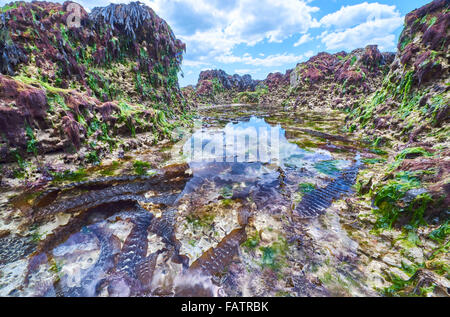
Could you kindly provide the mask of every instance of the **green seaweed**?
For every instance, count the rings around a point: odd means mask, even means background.
[[[288,250],[288,246],[286,240],[280,236],[279,241],[275,242],[271,245],[266,247],[261,247],[260,250],[262,252],[261,265],[264,268],[269,268],[275,271],[279,271],[285,262],[284,258]]]
[[[308,183],[301,183],[303,184],[299,184],[298,188],[301,193],[305,194],[310,193],[316,189],[316,186],[314,184]]]
[[[151,165],[150,163],[137,160],[133,163],[133,167],[136,174],[141,175],[146,175],[148,171],[151,167]]]
[[[268,89],[265,87],[257,87],[254,92],[250,91],[246,91],[238,93],[237,97],[241,103],[258,103],[260,100],[260,98],[268,93]]]
[[[222,84],[219,80],[218,78],[213,78],[212,81],[213,89],[213,93],[214,95],[220,93],[224,92],[225,90]]]
[[[383,293],[384,295],[389,297],[400,296],[405,296],[407,295],[411,296],[411,294],[405,294],[404,290],[413,283],[413,279],[404,280],[396,275],[394,274],[390,274],[389,279],[392,284],[390,287],[383,289]]]
[[[387,280],[391,282],[391,286],[381,290],[385,296],[394,297],[426,297],[435,290],[436,285],[429,281],[423,285],[419,287],[418,283],[421,281],[417,277],[418,270],[425,268],[424,264],[415,265],[417,264],[408,265],[402,262],[401,266],[401,270],[406,273],[409,278],[404,280],[397,275],[390,272],[387,276]]]
[[[94,150],[94,151],[89,152],[86,157],[87,162],[94,164],[98,164],[100,163],[100,159],[98,155],[98,152]]]
[[[107,166],[104,167],[100,172],[101,175],[104,176],[111,176],[115,175],[115,172],[120,168],[122,164],[120,162],[116,161],[114,161],[111,165]]]
[[[403,161],[404,160],[408,157],[420,157],[422,156],[429,157],[433,156],[433,154],[420,147],[414,147],[412,148],[407,148],[402,151],[398,154],[396,155],[394,163],[390,165],[389,171],[392,171],[398,168]]]
[[[233,188],[230,186],[223,186],[225,187],[221,188],[220,193],[221,196],[226,199],[231,199],[233,196]]]
[[[386,159],[376,158],[372,159],[363,159],[362,162],[366,164],[374,164],[385,163],[386,161]]]
[[[221,200],[221,202],[224,207],[228,207],[232,205],[233,204],[233,200],[231,199],[223,199],[225,200]]]
[[[400,44],[400,50],[403,51],[407,45],[411,43],[412,42],[411,38],[410,38],[407,36],[405,36],[403,40]]]
[[[437,21],[437,17],[433,17],[429,20],[431,21],[428,21],[428,27],[431,28]]]
[[[11,154],[15,157],[19,168],[15,170],[14,171],[14,178],[18,178],[20,179],[25,177],[26,173],[26,169],[28,166],[29,165],[27,161],[21,156],[17,150],[11,152]]]
[[[314,166],[315,169],[324,174],[329,175],[335,175],[341,171],[335,166],[338,164],[338,161],[332,160],[328,160],[330,161],[323,161],[317,162]]]
[[[11,10],[15,9],[22,5],[22,3],[17,2],[13,2],[15,3],[12,3],[5,5],[1,7],[0,8],[0,13],[4,13]]]
[[[214,223],[215,215],[211,214],[206,214],[201,216],[193,215],[188,215],[185,220],[195,228],[211,228],[211,227]]]
[[[74,182],[79,182],[87,179],[88,175],[88,174],[85,169],[80,169],[76,171],[65,170],[67,171],[59,172],[50,172],[50,173],[52,177],[53,178],[52,183],[56,184],[67,181]]]
[[[33,226],[29,229],[31,229],[31,241],[36,244],[37,244],[41,241],[42,241],[45,234],[46,233],[40,233],[37,227],[38,226]]]
[[[35,156],[37,156],[37,151],[38,153],[37,146],[37,141],[35,137],[34,133],[30,126],[26,126],[27,145],[27,151],[28,153],[32,153]]]
[[[419,179],[408,172],[401,172],[396,175],[395,179],[388,181],[387,183],[377,190],[374,199],[374,204],[378,209],[374,210],[374,213],[378,216],[375,228],[378,230],[392,229],[400,216],[405,214],[409,219],[409,224],[404,228],[409,229],[417,228],[418,226],[426,224],[424,220],[424,214],[426,210],[431,204],[434,201],[428,193],[423,193],[418,195],[409,202],[405,202],[403,199],[408,191],[420,188],[421,184]]]
[[[429,236],[432,239],[440,243],[442,243],[447,239],[450,234],[450,221],[448,220],[437,229],[431,232]]]
[[[256,232],[255,234],[248,236],[247,240],[242,244],[242,246],[248,249],[255,249],[260,243],[260,237],[258,233]]]

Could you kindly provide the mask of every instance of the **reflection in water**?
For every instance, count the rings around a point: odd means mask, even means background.
[[[319,161],[332,159],[331,153],[323,150],[318,150],[313,152],[302,149],[298,146],[289,142],[286,138],[285,131],[279,124],[275,126],[271,126],[263,119],[253,116],[247,121],[235,123],[230,122],[222,130],[217,130],[203,129],[194,133],[190,140],[186,143],[183,149],[185,155],[190,162],[256,162],[276,164],[282,168],[289,166],[294,166],[299,168],[314,164]]]

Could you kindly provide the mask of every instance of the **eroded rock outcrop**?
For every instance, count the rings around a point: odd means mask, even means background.
[[[248,90],[253,91],[258,81],[253,81],[250,75],[245,75],[241,76],[237,74],[229,75],[222,70],[208,70],[206,71],[202,71],[199,76],[199,84],[206,80],[212,81],[215,79],[222,85],[224,89],[230,90],[234,89],[240,92]]]
[[[248,74],[241,76],[237,74],[229,75],[224,70],[207,70],[201,72],[196,87],[187,87],[183,89],[183,93],[188,99],[198,103],[231,103],[236,100],[239,94],[245,92],[254,92],[260,81],[251,79],[253,78]]]
[[[311,107],[324,106],[343,109],[351,104],[363,94],[371,93],[381,84],[384,74],[393,60],[394,54],[390,53],[381,53],[376,45],[370,45],[363,49],[357,49],[348,54],[345,52],[341,52],[334,54],[324,53],[320,53],[304,63],[298,64],[296,68],[291,72],[290,79],[290,91],[287,92],[288,98],[283,101],[286,106],[295,98],[295,106],[300,107],[304,106]]]
[[[373,94],[350,107],[347,119],[347,128],[360,134],[372,146],[383,148],[385,156],[383,162],[373,163],[371,170],[361,174],[358,181],[361,186],[360,199],[373,203],[376,209],[370,210],[375,217],[373,230],[377,232],[390,232],[398,235],[400,231],[418,237],[405,253],[413,263],[400,271],[387,277],[392,286],[385,291],[387,295],[423,295],[425,287],[432,286],[435,294],[445,293],[445,289],[442,285],[448,284],[448,276],[445,272],[448,267],[448,253],[445,246],[448,242],[448,210],[450,193],[449,174],[449,140],[448,135],[449,121],[448,110],[450,102],[449,84],[450,4],[448,0],[436,0],[408,14],[405,19],[405,27],[400,37],[396,56],[382,84]],[[428,254],[421,249],[427,244],[433,245],[435,251]],[[349,210],[362,209],[362,203],[350,204]],[[376,240],[381,241],[383,237],[378,236]]]
[[[448,58],[450,15],[449,10],[450,2],[443,0],[436,0],[427,5],[408,14],[405,19],[405,27],[399,39],[398,50],[393,63],[381,86],[373,97],[355,106],[351,118],[355,119],[353,124],[376,133],[383,134],[385,130],[389,130],[397,138],[410,143],[416,141],[433,127],[439,127],[448,121],[449,88],[448,83],[449,73]],[[376,123],[383,117],[385,122],[381,125]],[[377,129],[372,130],[370,123],[374,122]]]
[[[0,33],[1,42],[0,47],[0,136],[0,162],[14,161],[19,157],[64,151],[75,152],[90,142],[105,143],[110,146],[114,145],[116,136],[131,135],[142,132],[154,132],[156,139],[167,135],[170,117],[175,118],[187,106],[179,88],[177,75],[186,45],[177,39],[166,22],[156,15],[152,9],[137,2],[124,5],[113,4],[103,8],[94,8],[90,14],[77,4],[68,1],[63,4],[45,2],[14,2],[4,7],[0,16],[2,27]],[[79,25],[72,23],[79,18]]]

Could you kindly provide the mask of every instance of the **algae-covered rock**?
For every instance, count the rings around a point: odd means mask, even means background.
[[[377,45],[370,45],[363,49],[356,49],[350,53],[340,52],[333,54],[323,52],[311,58],[306,62],[298,64],[294,70],[290,73],[290,91],[285,96],[286,100],[291,99],[290,103],[298,107],[302,108],[305,104],[309,107],[313,107],[326,106],[343,110],[352,106],[354,102],[358,100],[362,94],[366,94],[375,91],[382,81],[384,73],[388,68],[393,59],[393,53],[381,53],[378,49]],[[343,97],[347,101],[343,104]]]
[[[372,95],[353,106],[349,116],[347,126],[357,130],[362,134],[369,135],[372,143],[380,145],[380,141],[389,137],[392,141],[387,147],[394,147],[389,162],[378,173],[390,175],[374,184],[374,196],[376,200],[384,196],[382,205],[378,206],[386,218],[391,218],[396,223],[406,224],[413,217],[414,226],[434,221],[443,222],[448,216],[448,128],[449,118],[447,114],[450,95],[448,80],[449,76],[448,51],[450,28],[449,1],[436,0],[408,14],[405,19],[405,26],[399,40],[398,51],[380,88]],[[394,220],[396,213],[401,210],[398,220]],[[385,201],[389,196],[392,200],[392,204]],[[385,212],[391,213],[389,217]]]
[[[399,39],[398,51],[381,87],[365,101],[353,107],[353,111],[350,115],[351,122],[367,130],[372,130],[374,134],[380,135],[376,129],[386,127],[394,133],[396,137],[405,141],[416,141],[422,139],[427,132],[434,127],[439,127],[448,122],[449,86],[448,80],[449,76],[448,51],[449,43],[450,17],[448,0],[436,0],[408,14],[405,19],[405,27]],[[390,114],[389,118],[385,117],[386,123],[380,125],[377,121],[386,114]],[[402,125],[394,123],[397,118],[402,120]],[[375,129],[372,129],[371,123],[375,123]]]

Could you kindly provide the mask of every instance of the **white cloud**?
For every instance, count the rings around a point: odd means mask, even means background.
[[[393,33],[397,28],[401,26],[403,22],[403,18],[397,17],[399,18],[382,19],[380,20],[370,21],[345,30],[326,34],[322,37],[322,41],[328,50],[339,49],[345,49],[347,50],[362,47],[371,44],[378,44],[380,49],[383,50],[395,49],[396,44],[395,41],[396,37]]]
[[[270,42],[280,42],[293,34],[306,32],[310,27],[320,25],[317,21],[311,17],[311,13],[319,11],[318,8],[309,6],[306,1],[292,0],[262,0],[258,1],[250,0],[239,0],[237,9],[231,12],[229,23],[225,29],[226,34],[230,36],[236,36],[250,43],[256,43],[266,39]]]
[[[241,56],[237,56],[230,54],[219,56],[215,59],[219,62],[227,64],[238,63],[242,63],[247,65],[268,67],[272,67],[283,66],[288,64],[297,63],[303,61],[306,57],[305,55],[301,55],[289,54],[285,53],[283,54],[279,54],[269,55],[263,58],[255,58],[248,55]]]
[[[313,55],[314,57],[314,53],[311,49],[310,51],[305,52],[303,55],[306,59],[311,58]]]
[[[300,38],[294,45],[294,47],[297,47],[308,42],[313,39],[310,34],[304,34],[304,35],[300,37]]]
[[[394,33],[398,28],[402,26],[404,19],[395,6],[391,6],[377,3],[369,3],[365,2],[351,6],[344,6],[339,10],[323,17],[320,21],[321,25],[328,28],[319,37],[325,45],[327,50],[343,49],[349,50],[365,46],[371,44],[377,44],[381,50],[386,50],[395,49],[396,44],[395,41],[396,37]]]
[[[200,61],[187,60],[183,60],[183,65],[189,67],[198,67],[211,65],[209,63]]]
[[[260,71],[262,70],[259,68],[255,68],[257,69],[237,69],[233,72],[240,75],[244,75],[248,74],[252,75],[256,74]]]
[[[365,2],[363,3],[351,6],[345,6],[336,12],[324,16],[320,21],[321,24],[328,27],[333,26],[340,29],[353,27],[366,22],[400,17],[400,13],[396,9],[395,5],[391,6],[377,3],[369,3]]]
[[[244,44],[251,46],[264,41],[273,42],[281,42],[294,34],[305,33],[312,27],[316,27],[321,24],[310,15],[320,9],[311,5],[309,0],[216,0],[142,0],[154,9],[156,13],[166,20],[173,28],[177,37],[187,43],[187,59],[199,61],[209,60],[224,54],[230,54],[237,45]]]

